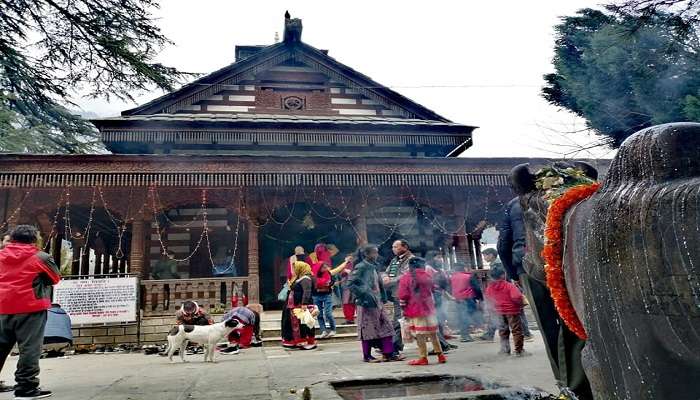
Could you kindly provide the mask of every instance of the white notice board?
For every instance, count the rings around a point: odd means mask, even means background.
[[[136,277],[125,277],[123,278],[97,278],[62,280],[54,287],[53,296],[53,302],[59,304],[70,315],[72,324],[76,325],[80,324],[136,322],[138,281]]]

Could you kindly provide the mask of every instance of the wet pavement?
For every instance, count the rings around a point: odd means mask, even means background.
[[[497,356],[498,347],[497,343],[458,343],[459,349],[451,351],[447,365],[432,364],[426,367],[412,367],[402,363],[367,364],[362,362],[359,342],[321,344],[319,349],[311,351],[290,351],[275,347],[248,349],[237,355],[217,355],[217,364],[202,363],[203,355],[186,356],[190,362],[170,364],[166,358],[154,355],[110,353],[72,356],[68,358],[46,359],[41,361],[42,387],[54,391],[54,399],[65,400],[102,399],[110,400],[141,399],[157,400],[174,399],[218,399],[283,400],[300,399],[304,387],[310,387],[311,399],[337,399],[326,383],[332,381],[362,380],[401,376],[435,374],[467,376],[481,383],[509,386],[530,386],[553,392],[556,388],[540,336],[535,332],[535,342],[526,342],[526,348],[533,356],[521,358]],[[11,356],[0,376],[2,380],[12,382],[12,375],[17,358]],[[416,349],[409,344],[406,355],[415,357]],[[0,394],[0,400],[11,399],[11,394]],[[435,357],[431,357],[431,362],[436,363]]]

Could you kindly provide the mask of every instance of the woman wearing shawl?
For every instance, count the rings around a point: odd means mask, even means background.
[[[287,301],[282,313],[282,346],[289,348],[299,348],[307,350],[316,348],[315,335],[315,329],[300,323],[299,319],[295,317],[293,312],[295,308],[305,309],[309,306],[313,307],[312,302],[312,292],[313,288],[312,273],[310,265],[301,261],[296,261],[293,265],[293,274],[289,281],[290,288]]]
[[[356,298],[357,310],[358,335],[362,343],[363,357],[364,362],[380,362],[371,355],[371,347],[378,347],[382,352],[385,361],[396,361],[403,358],[393,355],[393,342],[394,329],[391,321],[384,312],[382,305],[387,300],[385,291],[377,270],[378,248],[373,245],[367,245],[360,251],[362,261],[353,268],[348,283],[349,289]]]

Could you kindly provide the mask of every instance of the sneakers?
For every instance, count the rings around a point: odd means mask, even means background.
[[[319,339],[325,339],[329,337],[329,332],[327,331],[323,331],[321,335],[320,334]]]
[[[439,354],[438,357],[438,363],[443,364],[445,364],[447,361],[447,357],[443,354]]]
[[[386,362],[395,362],[402,361],[406,359],[406,356],[402,354],[398,353],[400,354],[396,354],[389,357],[383,356],[383,361]]]
[[[25,391],[15,391],[15,400],[27,400],[47,398],[53,395],[51,391],[40,390],[39,387],[31,390]]]
[[[219,351],[220,354],[227,355],[235,355],[240,353],[240,350],[238,346],[231,346]]]
[[[408,362],[408,365],[415,366],[424,366],[429,365],[429,362],[427,358],[418,358],[420,359],[415,359]]]
[[[330,338],[336,335],[336,331],[334,330],[330,330],[332,331],[329,331],[326,337],[326,338]]]

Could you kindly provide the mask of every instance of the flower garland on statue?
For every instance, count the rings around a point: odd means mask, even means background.
[[[549,203],[545,227],[545,245],[541,254],[545,262],[546,283],[558,313],[568,328],[582,340],[587,340],[587,335],[568,294],[563,268],[563,221],[566,213],[571,207],[593,195],[599,188],[601,184],[585,176],[583,172],[577,169],[569,168],[561,170],[555,167],[550,167],[539,171],[536,175],[536,184],[537,188],[545,191],[545,198]]]

